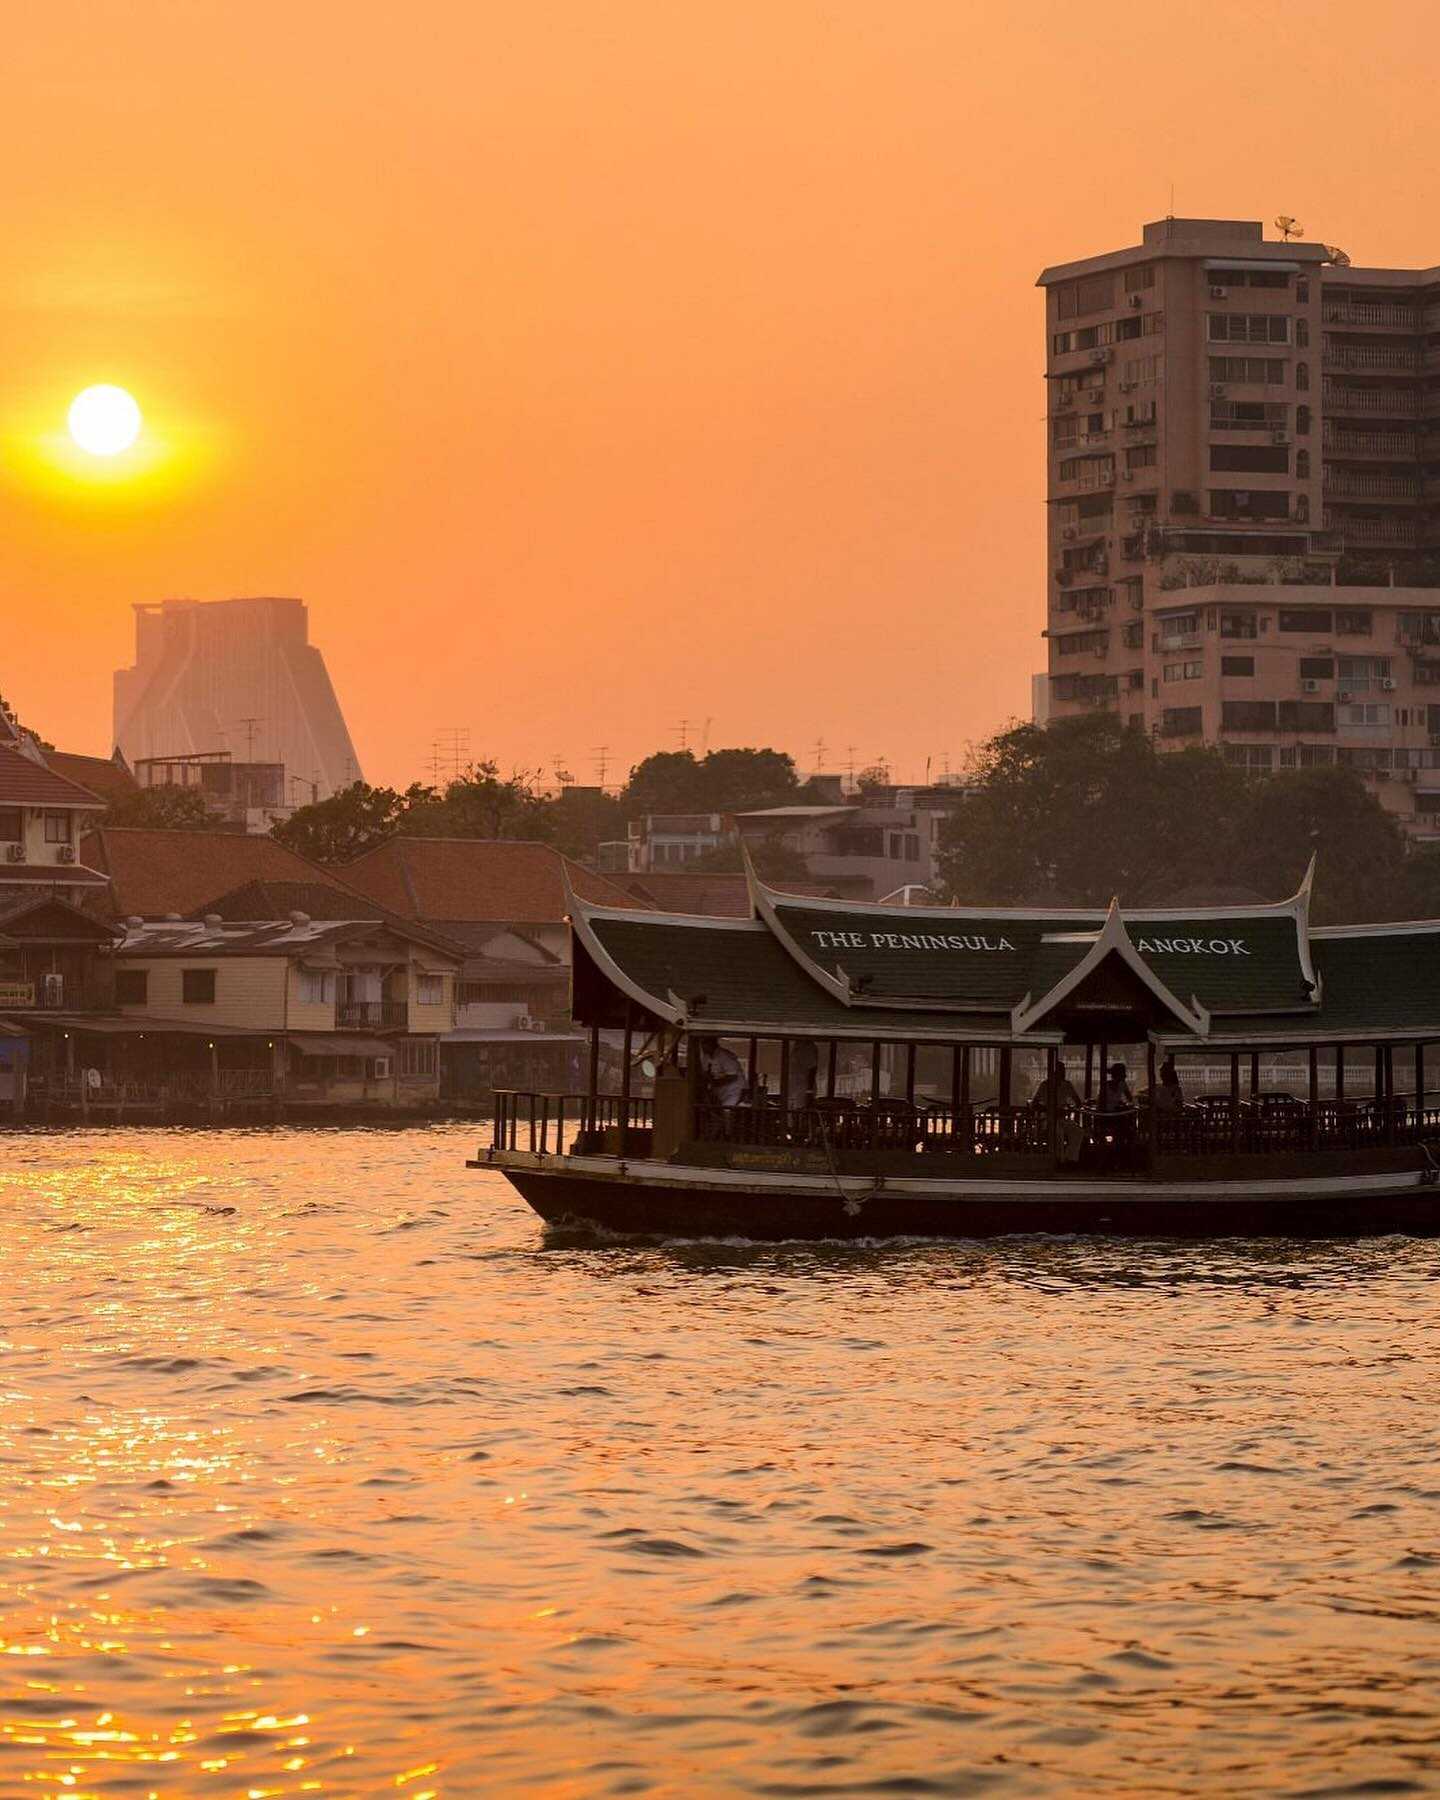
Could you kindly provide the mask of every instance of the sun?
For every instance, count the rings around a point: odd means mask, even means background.
[[[81,449],[92,455],[108,457],[116,455],[132,446],[140,433],[142,417],[138,404],[129,392],[116,385],[100,384],[87,387],[74,398],[69,409],[68,422],[71,437]]]

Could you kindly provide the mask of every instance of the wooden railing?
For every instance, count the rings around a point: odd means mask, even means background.
[[[653,1101],[647,1097],[633,1096],[627,1102],[617,1095],[590,1096],[576,1093],[553,1093],[496,1089],[494,1095],[493,1148],[558,1154],[571,1147],[579,1135],[600,1139],[607,1131],[619,1134],[622,1123],[627,1133],[649,1130],[653,1124]]]

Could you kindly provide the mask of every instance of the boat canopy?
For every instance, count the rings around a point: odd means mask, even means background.
[[[1145,1038],[1170,1047],[1411,1038],[1440,1029],[1440,922],[1312,929],[1308,921],[1314,864],[1296,894],[1278,903],[1250,907],[1061,909],[882,906],[780,894],[750,873],[751,917],[713,918],[605,908],[568,896],[574,945],[572,1013],[578,1023],[614,1028],[639,1015],[656,1024],[720,1034],[1028,1045]]]

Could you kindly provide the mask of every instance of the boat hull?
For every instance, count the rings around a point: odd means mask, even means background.
[[[741,1238],[766,1241],[916,1237],[968,1239],[1029,1233],[1189,1238],[1242,1237],[1354,1237],[1389,1234],[1440,1235],[1440,1187],[1430,1171],[1413,1166],[1380,1171],[1241,1180],[1052,1177],[1001,1179],[828,1178],[710,1169],[663,1163],[494,1151],[469,1166],[499,1169],[538,1215],[552,1226],[650,1237]]]

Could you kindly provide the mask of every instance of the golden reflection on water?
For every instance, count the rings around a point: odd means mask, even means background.
[[[0,1796],[394,1795],[423,1800],[489,1795],[932,1793],[1202,1795],[1440,1782],[1433,1649],[1440,1612],[1440,1478],[1433,1473],[1436,1250],[1397,1243],[1317,1249],[1053,1245],[851,1250],[551,1246],[498,1180],[464,1171],[469,1133],[92,1133],[4,1139],[0,1200],[15,1249],[0,1269]]]

